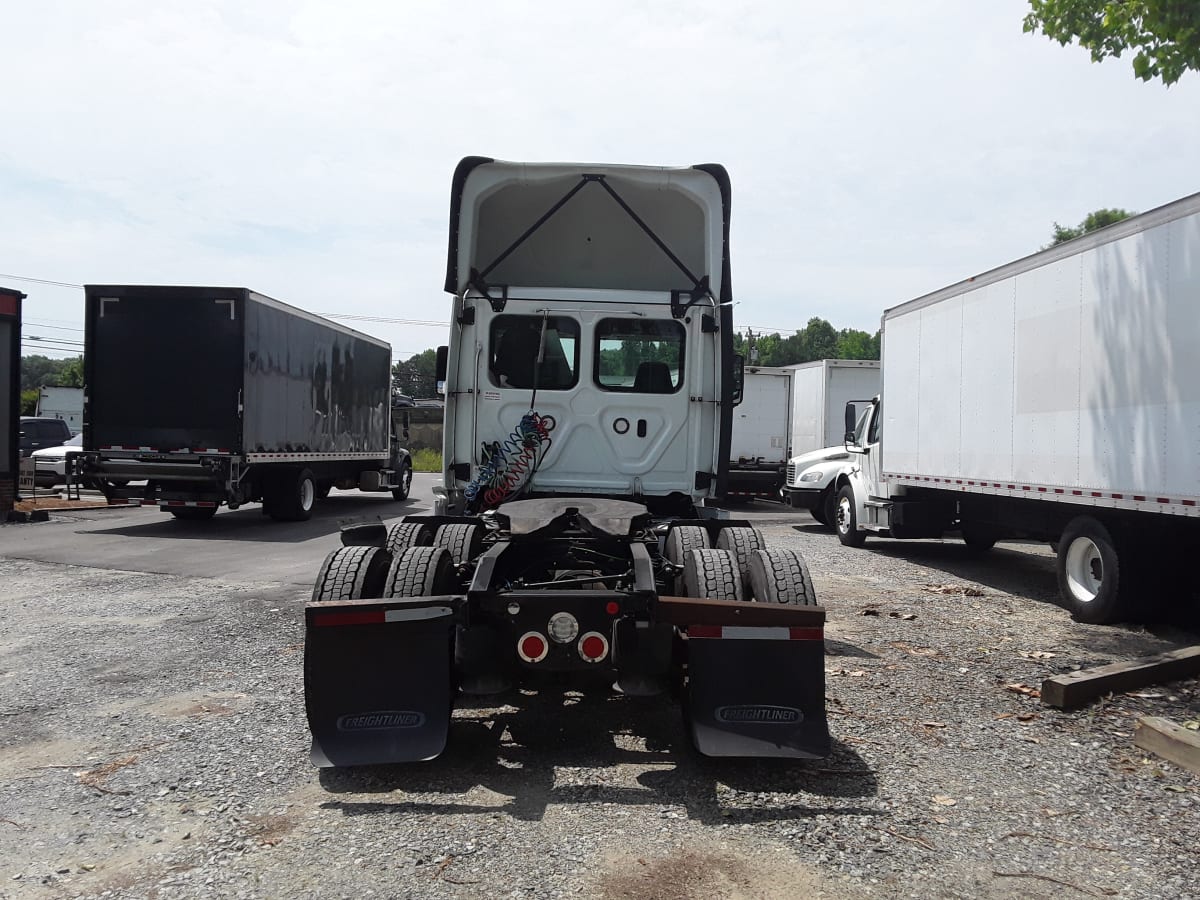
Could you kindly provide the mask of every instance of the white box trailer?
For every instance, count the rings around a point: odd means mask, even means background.
[[[40,389],[36,416],[66,420],[72,435],[78,434],[82,429],[84,392],[82,388],[47,386]]]
[[[761,497],[778,499],[790,450],[789,446],[792,372],[784,367],[746,366],[743,373],[743,395],[741,403],[734,409],[727,479],[727,495],[735,497]]]
[[[877,360],[857,360],[825,359],[786,367],[792,374],[791,427],[791,457],[842,444],[844,436],[844,411],[847,403],[872,399],[879,391],[881,363]]]
[[[883,382],[881,399],[858,413],[852,450],[859,463],[842,481],[836,518],[842,543],[859,546],[870,532],[897,538],[938,537],[957,528],[971,548],[985,549],[1004,536],[1032,537],[1057,544],[1059,589],[1077,618],[1096,623],[1141,616],[1155,600],[1191,594],[1184,568],[1200,541],[1200,193],[887,310],[883,318]]]

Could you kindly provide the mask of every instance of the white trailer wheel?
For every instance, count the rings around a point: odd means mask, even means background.
[[[758,549],[749,554],[749,575],[752,597],[755,602],[805,606],[817,605],[816,595],[808,568],[801,554],[788,549]]]
[[[1075,619],[1082,622],[1094,624],[1108,624],[1126,619],[1130,606],[1130,584],[1122,585],[1122,575],[1129,575],[1119,557],[1117,544],[1108,530],[1100,521],[1089,516],[1080,516],[1070,522],[1059,539],[1056,566],[1060,591]]]
[[[682,580],[684,597],[742,601],[744,597],[736,559],[730,552],[717,549],[698,549],[690,551],[684,561],[684,568]]]

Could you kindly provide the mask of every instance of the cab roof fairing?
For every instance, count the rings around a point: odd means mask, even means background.
[[[470,287],[485,293],[488,284],[533,287],[567,287],[665,292],[708,289],[721,304],[731,302],[730,268],[728,251],[730,191],[728,176],[723,166],[712,164],[685,168],[609,165],[515,163],[468,156],[457,166],[452,185],[446,291],[462,297]]]

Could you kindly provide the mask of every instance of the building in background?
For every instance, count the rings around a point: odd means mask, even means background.
[[[20,380],[21,301],[27,295],[13,289],[0,287],[0,517],[6,516],[14,507],[19,471],[18,444],[18,428]]]

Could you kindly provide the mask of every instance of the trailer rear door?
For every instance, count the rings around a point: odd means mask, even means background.
[[[244,292],[239,289],[87,286],[87,404],[85,430],[85,449],[144,448],[165,452],[183,450],[241,452],[239,411],[242,370]]]

